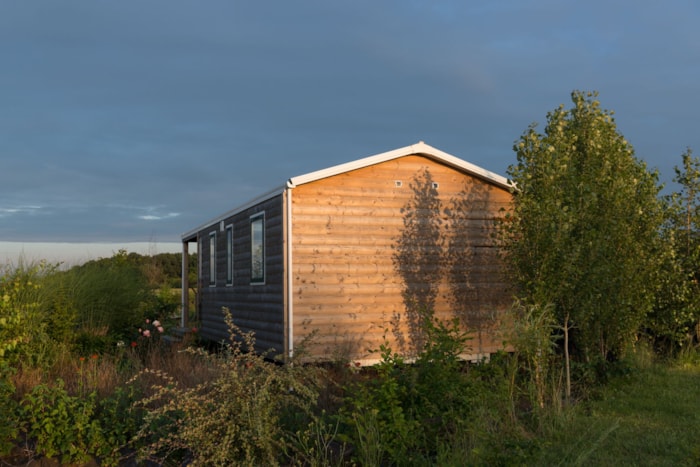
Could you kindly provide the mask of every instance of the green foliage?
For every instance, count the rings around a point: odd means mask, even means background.
[[[509,340],[515,350],[513,361],[519,367],[511,369],[511,378],[513,390],[515,389],[515,371],[520,372],[525,381],[524,388],[526,396],[533,406],[543,410],[551,402],[550,395],[559,398],[560,394],[552,394],[550,383],[552,374],[560,367],[555,360],[556,341],[557,337],[555,333],[556,323],[552,305],[516,305],[513,310],[513,327]],[[514,403],[518,395],[511,391],[511,397]]]
[[[115,339],[127,338],[132,334],[135,323],[142,322],[152,296],[148,283],[141,269],[132,263],[125,252],[121,251],[108,261],[89,262],[56,276],[52,286],[55,292],[53,306],[54,310],[71,310],[76,315],[75,322],[86,332],[103,336],[107,332]]]
[[[15,387],[10,378],[14,370],[5,362],[0,360],[0,455],[5,455],[9,454],[19,433],[19,415],[18,410],[19,406],[13,398],[15,391]]]
[[[21,359],[28,362],[35,362],[37,357],[41,355],[47,338],[47,325],[45,309],[46,294],[45,279],[55,271],[55,267],[44,262],[36,264],[27,264],[21,261],[17,267],[6,265],[0,280],[0,359],[12,363]]]
[[[340,413],[344,428],[343,437],[354,446],[356,460],[362,465],[410,465],[433,462],[441,444],[455,435],[469,433],[474,445],[482,442],[489,435],[479,436],[489,429],[470,422],[479,411],[485,407],[481,403],[485,394],[494,389],[481,387],[478,381],[469,377],[466,364],[459,357],[467,350],[468,336],[461,331],[458,322],[444,322],[428,318],[423,326],[426,338],[423,347],[414,362],[409,364],[386,344],[379,347],[381,361],[372,369],[373,375],[365,379],[361,379],[348,387],[345,404]],[[486,409],[478,423],[483,423],[486,418]]]
[[[654,309],[647,321],[647,328],[660,347],[667,351],[674,352],[693,344],[693,340],[698,340],[698,328],[700,324],[700,286],[698,282],[700,278],[700,159],[693,156],[689,148],[682,156],[683,166],[675,168],[676,174],[674,181],[680,185],[681,190],[665,197],[666,211],[666,222],[662,230],[661,235],[666,248],[663,253],[659,276],[661,285]]]
[[[131,447],[132,438],[137,434],[139,428],[143,422],[143,412],[136,407],[135,403],[138,399],[133,384],[125,387],[119,387],[108,397],[100,401],[98,415],[102,430],[102,443],[95,450],[95,455],[100,458],[101,465],[118,465],[123,456],[121,451],[126,447]]]
[[[646,169],[646,165],[635,157],[632,147],[618,132],[611,112],[602,110],[595,94],[576,91],[572,93],[573,109],[566,110],[561,106],[547,114],[547,124],[542,135],[533,124],[514,146],[519,163],[509,168],[509,174],[517,186],[513,207],[502,227],[505,251],[524,304],[552,303],[559,327],[568,317],[575,330],[571,335],[572,350],[582,359],[619,357],[632,341],[652,306],[657,288],[660,243],[658,233],[663,219],[658,194],[660,190],[657,174]]]
[[[64,387],[63,380],[58,380],[55,386],[40,384],[24,397],[21,403],[21,417],[26,423],[25,428],[27,437],[36,443],[35,453],[49,457],[60,457],[62,463],[75,462],[85,462],[89,459],[94,447],[101,445],[103,441],[101,426],[95,416],[97,404],[95,391],[82,398],[69,395]]]
[[[405,406],[408,398],[408,388],[403,383],[403,374],[407,369],[400,355],[392,351],[388,344],[380,345],[381,362],[375,367],[377,377],[352,386],[348,391],[347,407],[343,416],[345,423],[350,427],[349,440],[355,446],[357,459],[361,465],[381,465],[387,462],[408,461],[409,456],[416,451],[417,445],[416,433],[419,427],[417,420],[412,419]]]
[[[193,465],[277,465],[280,461],[280,455],[289,444],[288,433],[293,433],[303,426],[285,427],[284,421],[293,419],[284,416],[291,413],[308,414],[317,396],[314,381],[308,377],[303,367],[292,365],[279,366],[265,360],[265,356],[254,353],[255,340],[251,333],[242,333],[234,324],[226,309],[225,315],[231,334],[231,342],[225,345],[222,353],[214,355],[199,353],[203,365],[211,365],[219,370],[217,377],[212,381],[193,388],[181,388],[169,375],[158,373],[164,383],[155,386],[155,395],[143,399],[139,404],[146,409],[145,422],[139,433],[139,439],[149,439],[153,442],[141,450],[141,457],[164,460],[175,455],[186,455]]]

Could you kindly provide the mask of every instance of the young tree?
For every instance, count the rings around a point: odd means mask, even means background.
[[[566,331],[572,329],[569,342],[576,353],[587,361],[597,357],[618,358],[635,335],[653,304],[657,274],[656,251],[659,245],[659,230],[662,220],[662,210],[658,196],[660,189],[657,173],[648,171],[646,165],[635,157],[631,146],[618,131],[611,111],[601,110],[596,93],[574,91],[571,96],[574,107],[565,110],[563,105],[547,114],[547,124],[543,134],[537,133],[535,123],[528,128],[514,146],[518,162],[508,170],[517,188],[513,208],[504,224],[504,247],[523,303],[541,306],[552,305],[559,326]]]
[[[647,326],[657,343],[668,351],[673,351],[697,339],[700,326],[700,286],[697,282],[700,278],[700,158],[692,156],[692,151],[688,148],[682,156],[682,167],[675,167],[676,176],[673,181],[680,185],[680,191],[673,193],[665,198],[667,214],[662,236],[664,243],[668,248],[662,257],[663,261],[660,269],[661,289],[657,297],[656,305],[648,320]]]

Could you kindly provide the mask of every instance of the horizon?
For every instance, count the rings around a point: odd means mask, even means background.
[[[15,266],[21,264],[32,264],[45,261],[51,264],[59,264],[63,269],[83,264],[89,261],[112,257],[116,253],[122,249],[130,253],[136,253],[146,256],[152,256],[162,253],[182,253],[182,244],[178,242],[22,242],[0,241],[0,260],[3,265]],[[189,252],[192,253],[192,245]]]

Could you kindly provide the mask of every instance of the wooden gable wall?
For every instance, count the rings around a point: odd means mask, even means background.
[[[420,155],[411,155],[311,182],[294,188],[292,199],[293,239],[292,284],[295,346],[314,331],[310,352],[316,356],[369,362],[377,357],[368,353],[368,349],[377,349],[387,338],[395,349],[409,354],[415,350],[417,312],[420,307],[430,306],[441,319],[459,318],[463,324],[474,332],[472,354],[490,353],[500,348],[500,342],[492,335],[495,320],[511,303],[492,235],[495,221],[501,208],[509,206],[511,195],[507,190]]]

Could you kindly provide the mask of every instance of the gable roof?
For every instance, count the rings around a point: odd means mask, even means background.
[[[421,141],[416,144],[360,159],[303,175],[290,178],[286,184],[290,188],[357,169],[366,167],[413,154],[419,154],[475,176],[506,189],[511,189],[511,184],[507,178],[489,171],[444,152]]]
[[[507,178],[460,159],[420,141],[415,144],[320,170],[289,178],[285,185],[276,188],[258,196],[239,206],[187,232],[181,236],[182,241],[194,241],[198,232],[206,227],[217,223],[257,204],[281,193],[286,189],[309,183],[336,175],[388,161],[410,155],[417,154],[442,163],[508,190],[512,188],[512,184]]]

